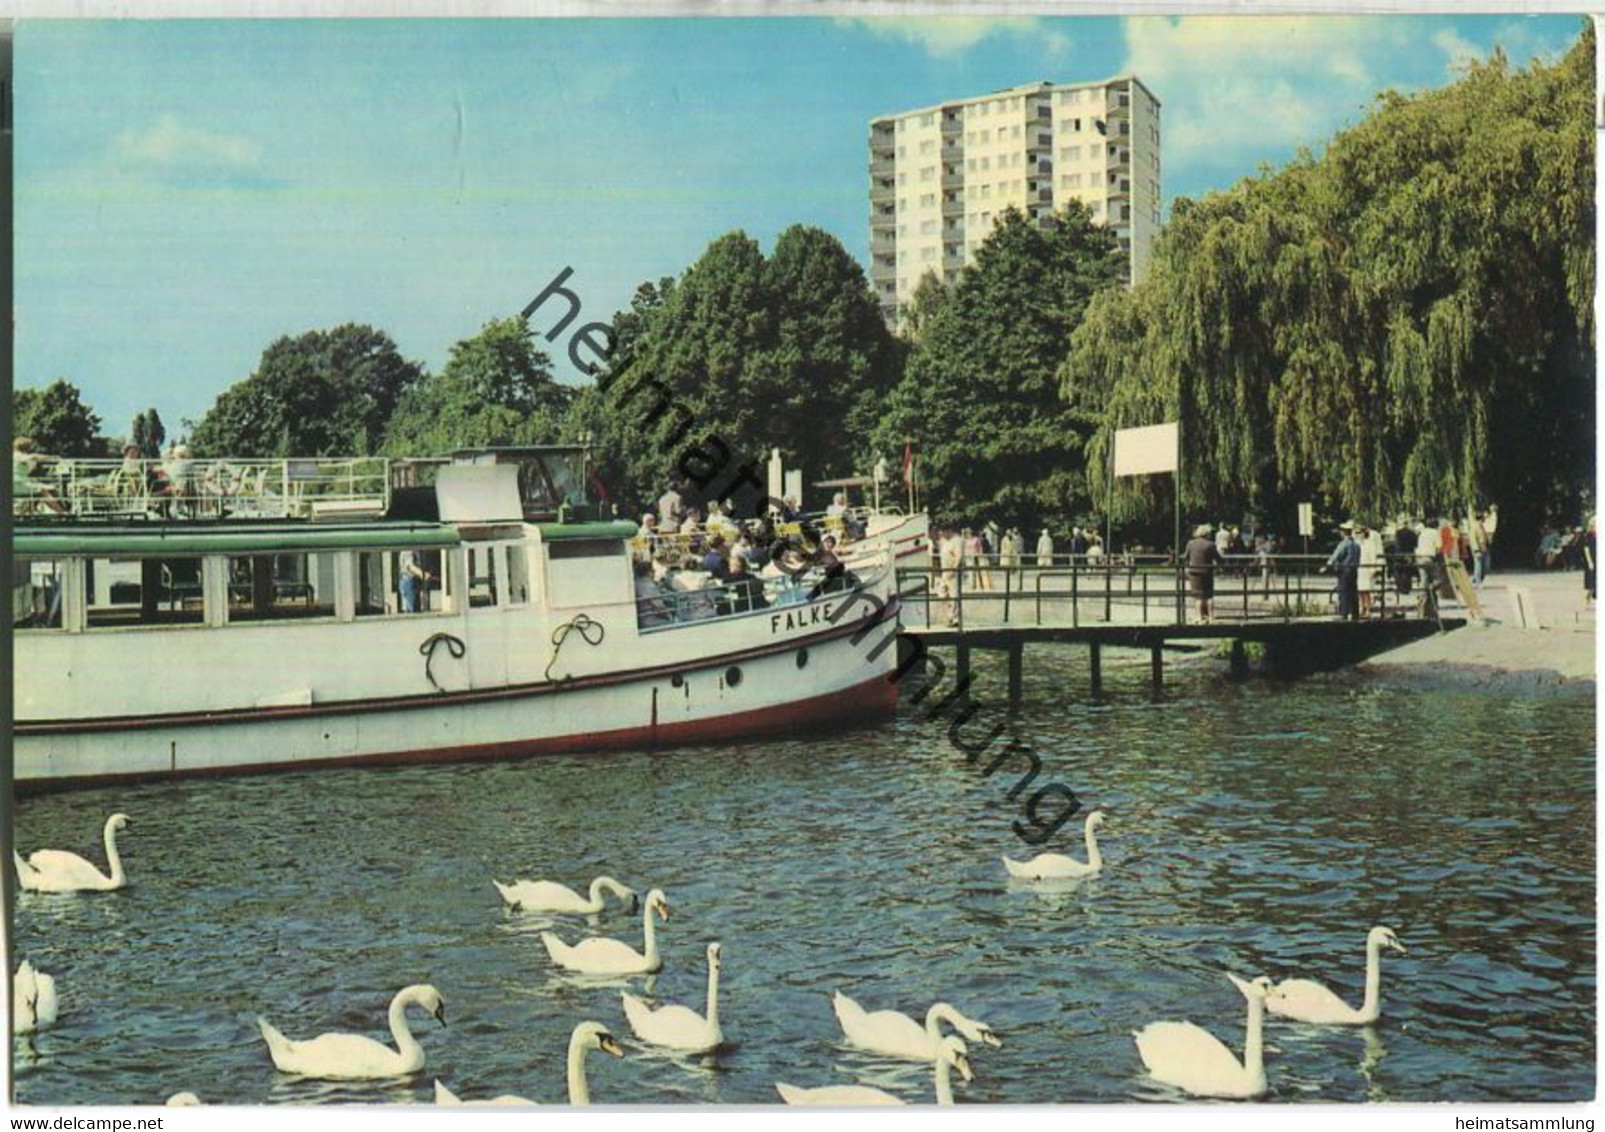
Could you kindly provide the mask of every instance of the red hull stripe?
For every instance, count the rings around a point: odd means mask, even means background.
[[[863,629],[868,618],[844,623],[828,631],[786,639],[738,652],[686,662],[542,682],[486,689],[296,705],[219,710],[212,712],[193,712],[80,719],[17,720],[12,733],[17,736],[74,734],[192,726],[207,726],[272,720],[428,709],[444,705],[478,703],[554,694],[561,691],[593,688],[667,677],[757,659],[847,637]],[[896,600],[888,605],[880,619],[890,622],[897,614]]]
[[[896,683],[886,675],[877,675],[851,688],[799,701],[707,719],[578,734],[570,736],[486,744],[472,744],[358,756],[345,756],[278,764],[180,769],[175,772],[146,772],[15,781],[14,790],[18,794],[149,780],[219,776],[350,766],[375,766],[504,759],[535,755],[647,748],[742,739],[768,734],[834,729],[850,723],[889,718],[895,711],[898,693]]]

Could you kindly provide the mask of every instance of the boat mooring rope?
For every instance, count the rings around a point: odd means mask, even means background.
[[[545,671],[543,678],[550,682],[552,670],[570,633],[577,631],[585,642],[593,647],[600,645],[605,636],[605,626],[582,612],[567,622],[554,629],[551,638],[553,652]]]
[[[432,663],[434,654],[439,645],[445,643],[452,659],[462,659],[466,652],[466,643],[459,638],[443,632],[438,632],[426,639],[419,647],[419,653],[426,658],[425,671],[426,677],[437,693],[445,694],[445,689],[440,686],[432,674]]]

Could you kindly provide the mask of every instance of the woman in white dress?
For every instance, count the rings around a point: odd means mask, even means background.
[[[1377,586],[1386,551],[1380,531],[1366,526],[1356,533],[1360,548],[1360,558],[1358,579],[1359,615],[1362,620],[1368,618],[1372,613],[1373,593]]]

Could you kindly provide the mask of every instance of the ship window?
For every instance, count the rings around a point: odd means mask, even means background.
[[[13,627],[18,630],[57,629],[62,627],[62,587],[64,583],[65,562],[53,559],[13,561]]]
[[[86,561],[85,586],[87,625],[89,629],[163,625],[202,624],[204,617],[201,557],[170,557],[166,558],[97,558]]]
[[[230,557],[228,561],[228,622],[235,623],[288,619],[302,619],[334,616],[334,556],[330,554],[279,554]]]
[[[625,551],[625,542],[621,539],[570,539],[548,543],[549,557],[554,560],[563,559],[622,556]]]
[[[470,607],[487,607],[496,605],[498,600],[493,548],[483,546],[478,548],[470,547],[467,551],[469,591]]]
[[[439,612],[444,608],[443,579],[447,578],[445,557],[436,549],[415,549],[399,551],[367,551],[356,554],[357,580],[355,591],[355,612],[358,617],[375,616],[392,616],[415,612]]]
[[[511,545],[506,548],[506,568],[508,604],[519,605],[527,603],[529,599],[529,566],[526,548],[518,545]]]

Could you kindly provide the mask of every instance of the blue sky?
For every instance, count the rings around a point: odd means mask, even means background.
[[[358,320],[387,330],[406,355],[439,369],[452,343],[521,308],[565,265],[590,317],[606,319],[642,281],[682,271],[716,235],[741,227],[766,245],[793,222],[821,226],[867,258],[866,126],[870,117],[1040,79],[1083,82],[1132,69],[1163,101],[1165,198],[1223,188],[1264,162],[1279,163],[1360,116],[1377,91],[1443,85],[1461,62],[1500,45],[1517,61],[1561,51],[1579,34],[1578,16],[1485,17],[1270,18],[992,18],[29,23],[19,26],[16,57],[16,384],[30,387],[64,377],[81,387],[112,435],[124,434],[134,413],[154,404],[175,434],[181,417],[199,417],[223,389],[249,375],[273,338]]]

